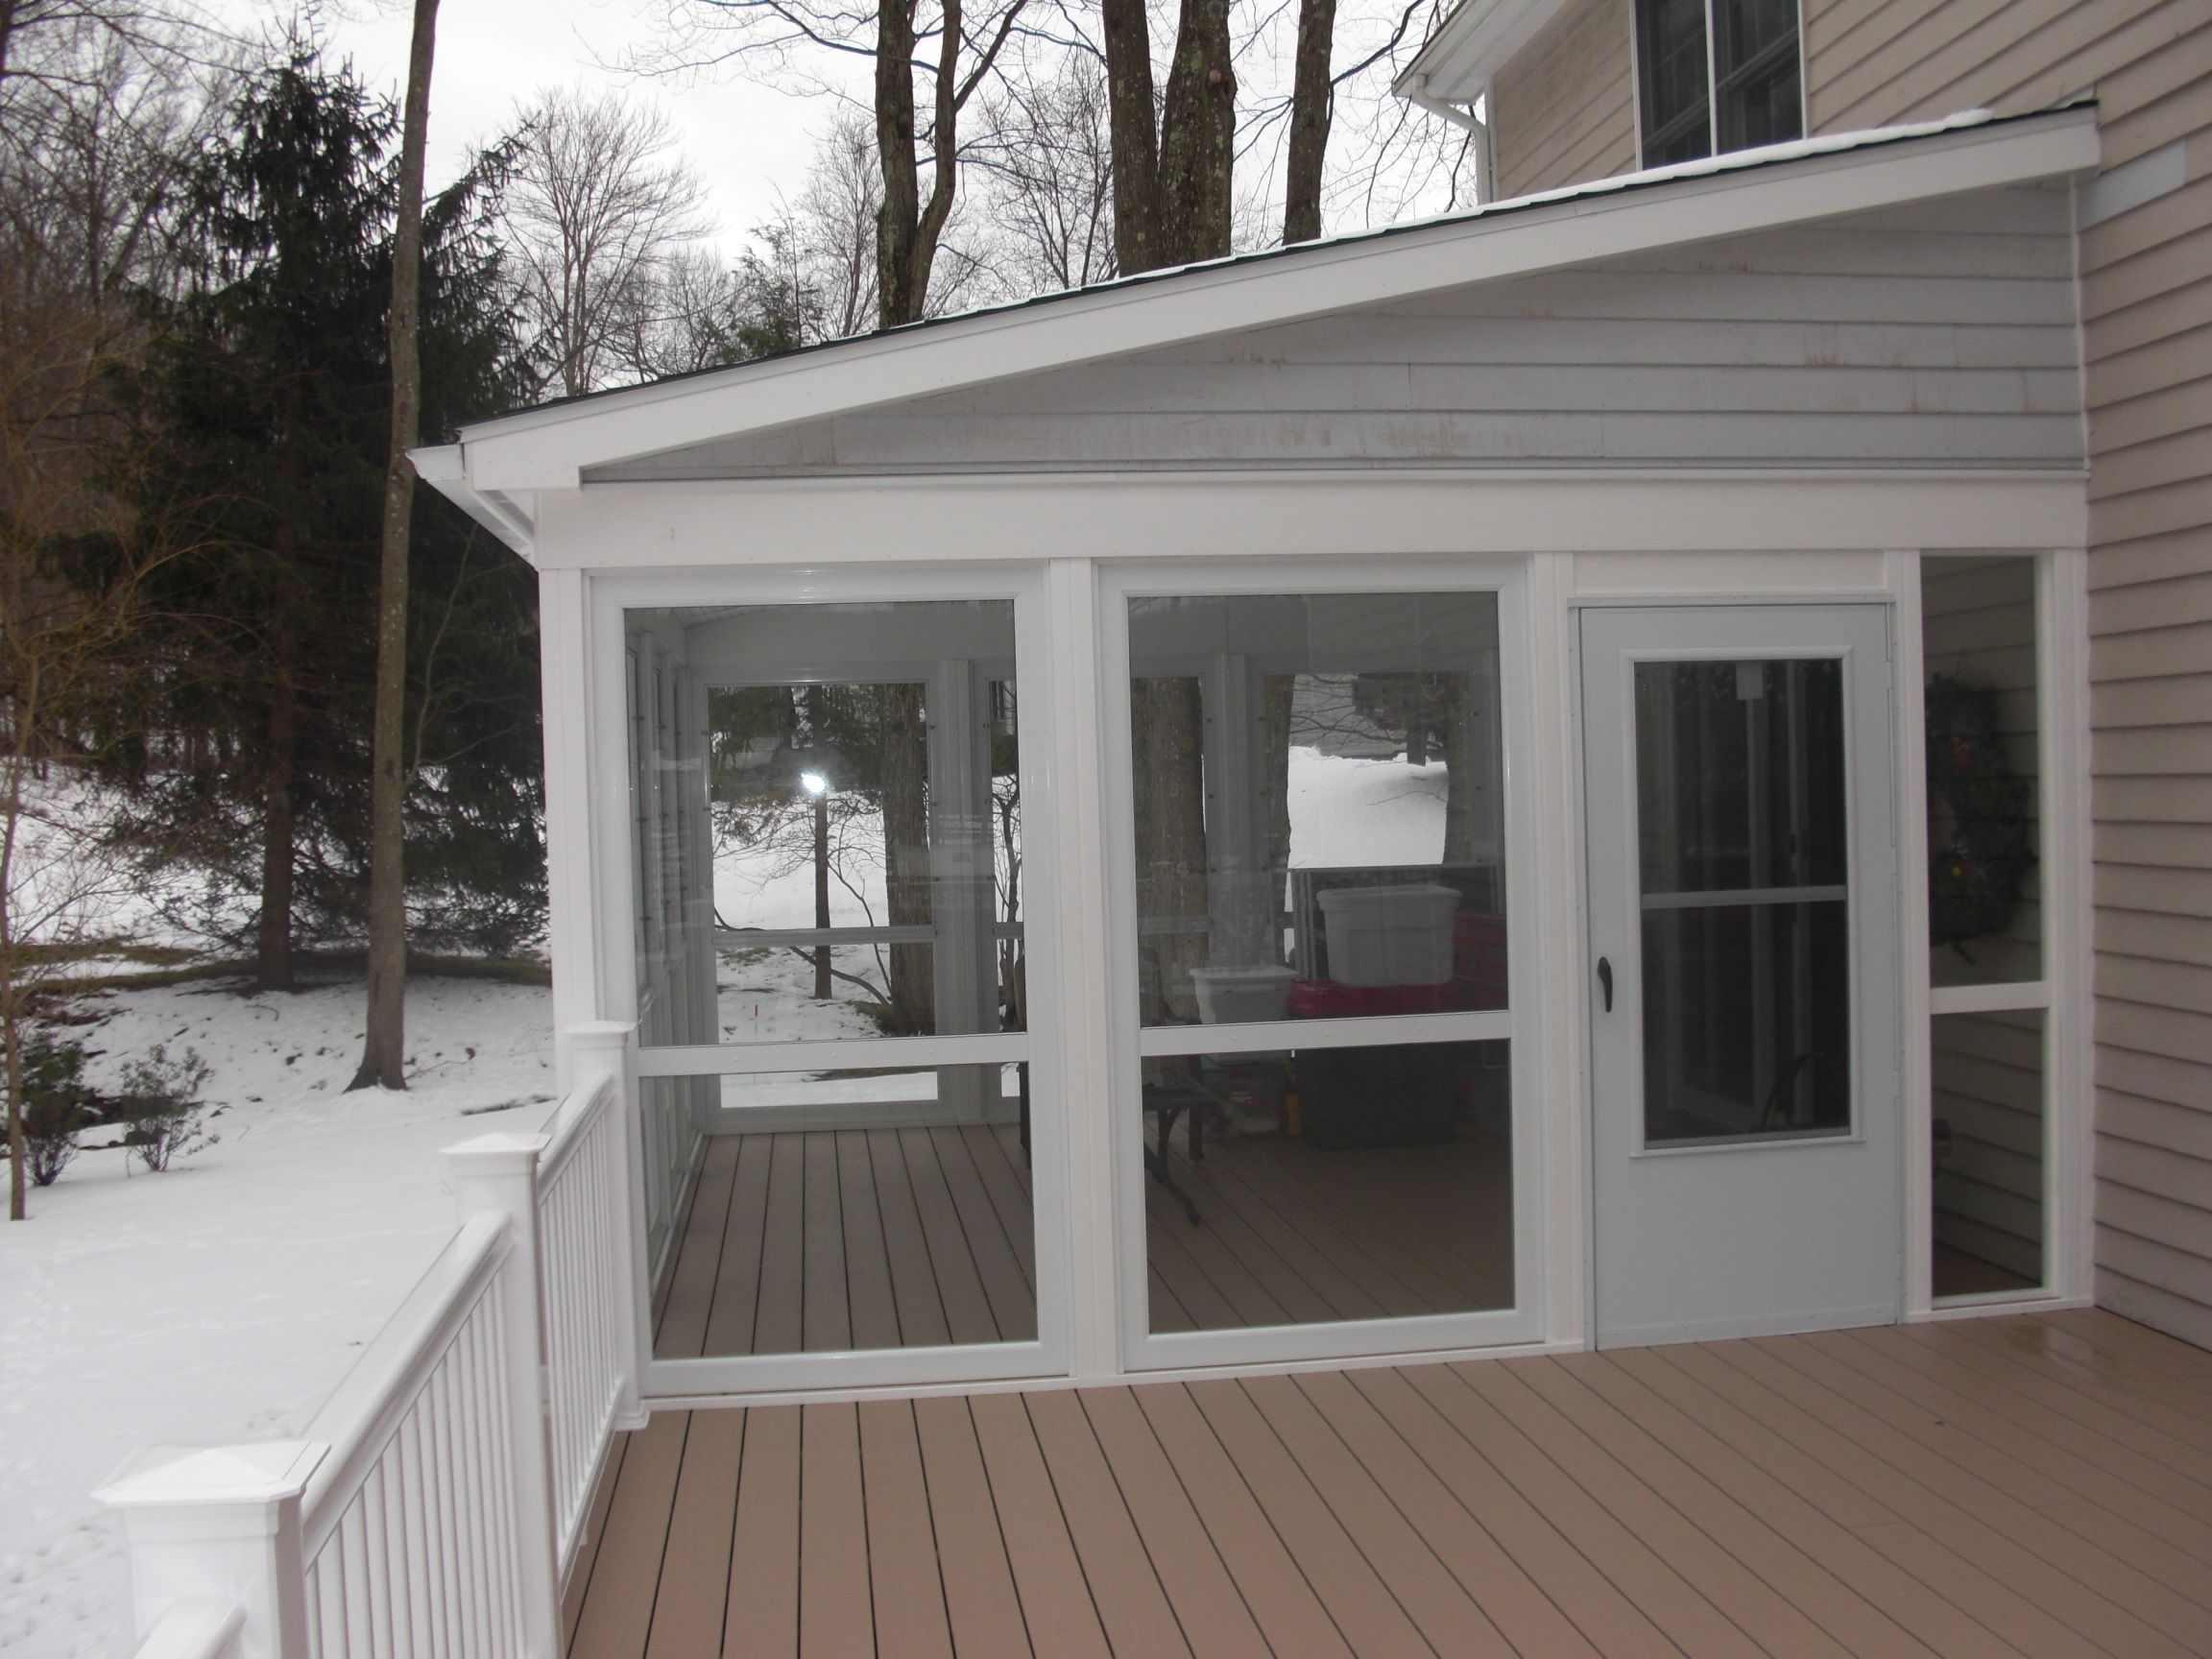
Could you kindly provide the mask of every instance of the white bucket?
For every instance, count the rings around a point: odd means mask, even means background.
[[[1288,994],[1295,976],[1291,969],[1279,966],[1265,965],[1241,968],[1203,968],[1191,970],[1202,1023],[1239,1023],[1285,1020]]]

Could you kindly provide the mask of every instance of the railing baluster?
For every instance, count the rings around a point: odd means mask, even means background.
[[[660,1193],[654,1222],[667,1224],[692,1149],[683,1122],[662,1104],[643,1115],[630,1101],[626,1027],[594,1025],[572,1033],[580,1080],[541,1137],[490,1136],[448,1151],[463,1224],[316,1420],[310,1440],[196,1453],[154,1452],[129,1462],[99,1495],[123,1512],[131,1538],[138,1629],[234,1631],[234,1651],[261,1659],[559,1659],[559,1584],[586,1520],[598,1464],[615,1428],[639,1423],[639,1282],[633,1240],[640,1238],[645,1175]]]

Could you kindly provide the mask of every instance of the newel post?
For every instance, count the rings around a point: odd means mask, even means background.
[[[607,1281],[615,1305],[615,1328],[622,1332],[620,1386],[614,1428],[633,1431],[644,1427],[648,1417],[642,1404],[642,1370],[649,1339],[643,1311],[649,1304],[643,1226],[643,1148],[632,1023],[595,1021],[571,1026],[565,1031],[577,1089],[589,1088],[600,1076],[612,1079],[614,1091],[613,1103],[623,1165],[613,1183],[617,1214],[613,1218],[621,1254]]]
[[[323,1443],[294,1440],[208,1449],[156,1447],[132,1455],[93,1496],[122,1513],[130,1553],[135,1630],[141,1639],[180,1609],[203,1608],[220,1623],[231,1607],[240,1615],[235,1651],[247,1659],[306,1659],[309,1633],[301,1499],[308,1480],[330,1448]]]
[[[539,1264],[538,1164],[546,1137],[495,1132],[444,1149],[460,1218],[490,1210],[507,1217],[512,1249],[499,1269],[502,1310],[500,1337],[511,1429],[510,1462],[523,1629],[529,1659],[554,1659],[561,1649],[557,1532],[551,1479],[543,1312]]]

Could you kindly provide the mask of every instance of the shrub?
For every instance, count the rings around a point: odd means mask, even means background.
[[[42,1029],[32,1032],[24,1042],[21,1063],[23,1125],[26,1147],[26,1171],[35,1185],[42,1188],[54,1185],[78,1151],[76,1134],[93,1120],[88,1091],[81,1076],[85,1057],[81,1044]]]
[[[172,1059],[163,1045],[156,1045],[143,1056],[127,1064],[122,1070],[118,1103],[123,1118],[132,1126],[126,1139],[149,1171],[164,1171],[175,1157],[185,1156],[215,1143],[218,1138],[202,1130],[201,1123],[205,1108],[198,1098],[211,1070],[193,1048]]]

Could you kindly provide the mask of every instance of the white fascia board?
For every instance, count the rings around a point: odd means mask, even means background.
[[[1565,8],[1566,0],[1466,0],[1443,23],[1392,85],[1394,95],[1410,98],[1417,94],[1449,103],[1471,104],[1485,93],[1493,75]]]
[[[528,513],[502,493],[480,493],[469,481],[462,444],[415,448],[407,452],[420,480],[440,492],[510,548],[526,558],[532,558],[535,527]]]
[[[2001,122],[1981,115],[1890,134],[1837,134],[1613,179],[1419,227],[1323,243],[1262,259],[1229,260],[1089,290],[1046,302],[984,312],[776,360],[503,418],[462,432],[467,481],[476,493],[578,489],[585,468],[1095,360],[1601,259],[2094,169],[2100,154],[2093,108]]]

